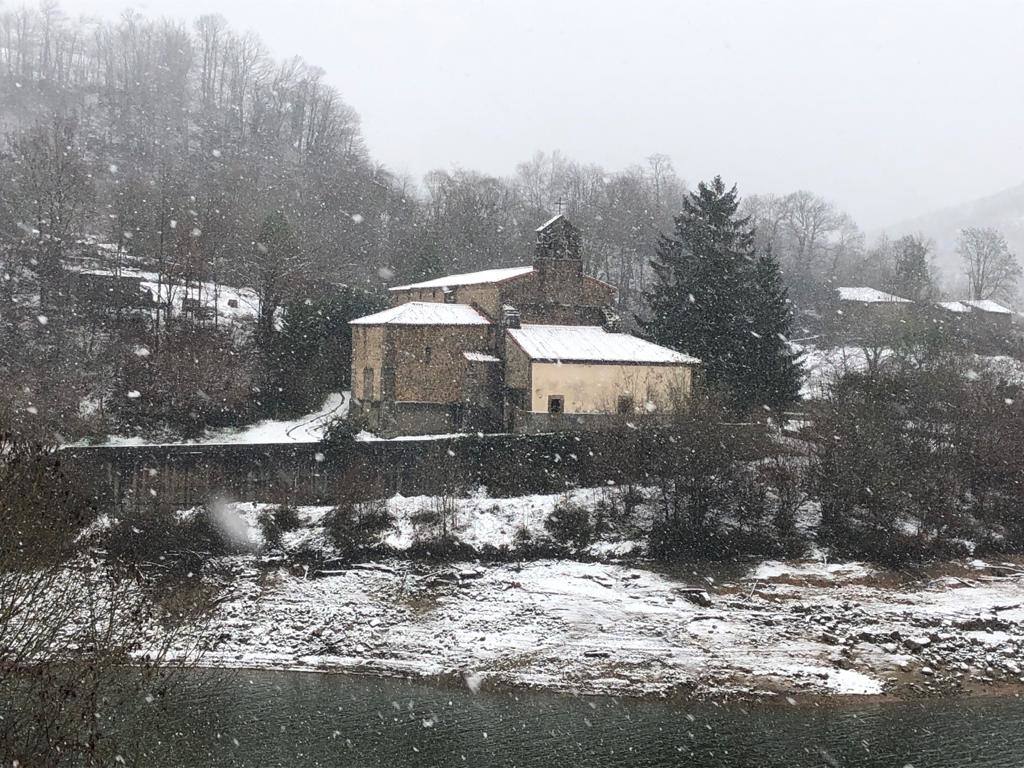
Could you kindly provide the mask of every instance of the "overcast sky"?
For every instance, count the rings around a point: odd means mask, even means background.
[[[679,174],[690,183],[719,173],[748,193],[808,188],[833,200],[870,228],[1024,183],[1024,0],[615,0],[423,0],[419,2],[390,0],[142,0],[61,0],[68,13],[113,16],[130,6],[149,16],[193,17],[217,11],[238,29],[258,32],[275,56],[299,55],[326,70],[327,78],[361,114],[367,143],[375,158],[397,171],[419,176],[431,168],[459,166],[504,175],[537,150],[560,150],[573,158],[618,169],[658,152],[670,155]]]

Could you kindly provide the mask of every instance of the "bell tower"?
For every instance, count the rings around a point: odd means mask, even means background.
[[[563,215],[559,213],[536,230],[537,238],[535,249],[534,266],[538,273],[540,288],[546,303],[572,307],[579,304],[582,294],[583,267],[581,253],[581,232]]]

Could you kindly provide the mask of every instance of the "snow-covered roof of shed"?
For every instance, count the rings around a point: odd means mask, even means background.
[[[463,355],[465,359],[471,362],[490,363],[500,363],[501,361],[499,357],[484,353],[472,351],[464,351]]]
[[[945,301],[941,302],[938,302],[938,306],[950,312],[957,313],[968,313],[971,311],[971,307],[963,302],[959,301]]]
[[[666,348],[624,333],[611,333],[598,326],[534,325],[524,325],[518,329],[508,329],[508,335],[534,361],[646,364],[696,364],[700,362],[697,358]]]
[[[415,301],[401,304],[383,311],[349,321],[353,325],[490,325],[489,321],[472,307],[465,304],[452,304],[437,302],[419,302]]]
[[[998,314],[1012,314],[1012,310],[992,300],[964,300],[963,303],[974,309],[984,312]]]
[[[855,286],[853,287],[838,287],[837,289],[841,301],[846,301],[864,303],[912,303],[910,300],[873,288],[865,286]]]
[[[424,288],[442,288],[500,282],[532,272],[534,268],[530,266],[517,266],[519,267],[499,268],[470,273],[451,275],[411,284],[392,287],[389,291],[399,291]]]

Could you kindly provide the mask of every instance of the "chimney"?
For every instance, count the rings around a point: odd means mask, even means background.
[[[621,319],[617,312],[612,308],[608,306],[601,307],[602,319],[601,325],[606,332],[613,333],[617,333],[621,332]]]
[[[502,306],[502,326],[507,329],[517,329],[521,327],[521,320],[520,311],[515,307],[507,304]]]

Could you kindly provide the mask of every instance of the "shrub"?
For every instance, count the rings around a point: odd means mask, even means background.
[[[354,442],[356,435],[366,428],[365,420],[354,415],[347,415],[334,418],[328,421],[323,434],[322,443],[326,449],[339,449],[350,445]]]
[[[274,509],[272,513],[275,523],[282,532],[289,532],[297,530],[301,525],[301,520],[297,508],[290,505],[281,505]]]
[[[433,555],[440,555],[453,552],[456,548],[456,534],[459,524],[459,503],[457,498],[450,494],[442,494],[431,498],[426,506],[412,515],[411,520],[416,532],[415,536],[418,549],[422,549]]]
[[[190,323],[170,326],[158,345],[149,345],[158,352],[143,358],[126,350],[115,384],[117,395],[109,405],[124,425],[147,430],[170,427],[187,436],[198,436],[208,427],[240,426],[259,416],[260,400],[257,396],[264,377],[261,358],[257,355],[239,355],[230,333],[219,329],[196,327]]]
[[[296,530],[301,526],[301,520],[298,511],[294,506],[286,505],[280,505],[274,508],[265,510],[258,516],[258,523],[266,546],[270,549],[283,549],[283,534]]]
[[[577,550],[587,549],[593,541],[595,533],[595,527],[589,511],[581,505],[572,501],[570,497],[564,496],[558,501],[553,510],[544,523],[545,529],[555,541],[565,546],[569,546]]]
[[[732,556],[723,546],[724,527],[744,517],[748,522],[754,511],[746,461],[753,452],[748,427],[729,424],[724,410],[710,399],[696,398],[676,411],[670,434],[661,436],[657,443],[643,446],[643,458],[648,462],[656,490],[654,500],[656,511],[650,532],[650,550],[655,556],[668,559],[693,556],[706,557]]]
[[[184,568],[197,569],[211,557],[248,551],[252,545],[247,538],[247,527],[242,519],[221,504],[210,503],[184,517],[145,507],[125,514],[100,537],[100,542],[111,556],[125,563],[140,565],[163,563],[176,564]]]
[[[331,510],[324,518],[323,525],[327,537],[341,555],[352,556],[379,544],[380,536],[392,526],[393,521],[385,498],[360,502],[344,501]]]
[[[72,555],[81,545],[79,535],[83,527],[93,521],[95,514],[72,478],[66,475],[61,467],[59,457],[54,449],[15,437],[0,426],[0,525],[4,533],[4,540],[0,545],[0,570],[57,562]]]
[[[977,417],[968,391],[977,387],[968,383],[959,370],[903,369],[848,375],[835,384],[815,420],[816,451],[812,463],[812,489],[821,506],[820,539],[841,554],[893,564],[947,555],[970,526],[967,510],[969,480],[975,449],[968,436]]]
[[[283,549],[283,531],[276,521],[274,513],[270,510],[263,510],[258,517],[258,524],[261,532],[265,547],[269,549]]]

